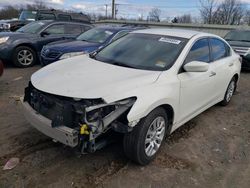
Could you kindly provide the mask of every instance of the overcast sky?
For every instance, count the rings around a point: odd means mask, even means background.
[[[200,5],[199,0],[116,0],[118,11],[118,17],[138,18],[140,16],[147,17],[149,11],[154,7],[160,8],[162,11],[161,15],[161,19],[170,19],[174,17],[174,16],[178,16],[184,14],[189,14],[189,13],[193,16],[199,16],[199,7]],[[91,13],[92,12],[96,13],[105,14],[105,4],[109,5],[108,6],[108,13],[111,14],[111,4],[112,0],[42,0],[45,4],[51,7],[56,8],[79,11],[87,13]],[[8,5],[13,5],[17,6],[32,3],[37,0],[0,0],[0,7]],[[241,0],[244,4],[245,2],[247,7],[250,7],[250,0]],[[219,0],[217,1],[223,1]]]

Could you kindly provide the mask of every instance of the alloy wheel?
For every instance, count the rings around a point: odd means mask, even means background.
[[[233,95],[235,88],[235,81],[232,81],[229,85],[226,96],[226,100],[228,103],[231,99]]]
[[[159,116],[158,117],[154,119],[152,123],[150,125],[146,135],[145,144],[145,152],[148,157],[150,157],[154,155],[159,149],[160,147],[165,134],[165,129],[166,123],[164,118]]]
[[[29,52],[31,51],[24,49],[26,50],[20,50],[17,55],[17,59],[20,64],[25,66],[29,66],[28,65],[32,64],[32,63],[34,59],[32,52]]]

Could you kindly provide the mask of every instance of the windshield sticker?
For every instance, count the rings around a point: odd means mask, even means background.
[[[42,22],[38,22],[39,25],[43,26],[45,24]]]
[[[164,68],[166,66],[166,62],[160,61],[161,60],[157,61],[155,65],[158,67]]]
[[[110,35],[114,34],[110,31],[105,31],[106,34]]]
[[[179,44],[182,42],[179,40],[173,39],[162,37],[158,40],[161,42],[164,42],[174,44]]]

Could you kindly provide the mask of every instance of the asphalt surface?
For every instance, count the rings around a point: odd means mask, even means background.
[[[10,67],[6,68],[4,74],[0,79],[0,187],[95,187],[171,187],[183,187],[187,188],[200,187],[205,187],[246,188],[250,187],[250,72],[242,73],[238,90],[231,103],[227,107],[223,107],[216,105],[195,118],[173,133],[165,142],[157,158],[150,165],[143,167],[137,165],[130,161],[124,156],[121,141],[111,145],[95,153],[81,156],[72,149],[51,141],[51,139],[42,134],[30,126],[24,118],[20,104],[19,97],[23,95],[24,88],[28,83],[31,74],[41,67],[37,66],[36,67],[25,69],[21,69]],[[16,157],[20,158],[20,162],[13,170],[3,171],[2,168],[7,161],[12,157]]]

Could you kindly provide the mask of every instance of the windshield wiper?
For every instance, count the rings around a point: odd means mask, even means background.
[[[139,69],[135,67],[130,65],[118,62],[111,62],[111,64],[115,65],[129,68],[132,68]]]
[[[224,40],[231,41],[235,41],[246,42],[250,42],[249,40],[243,40],[231,39],[226,39]]]
[[[245,42],[250,42],[249,40],[240,40],[238,41]]]

